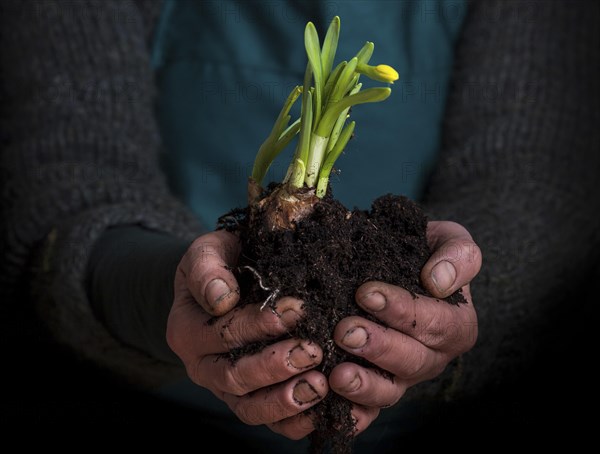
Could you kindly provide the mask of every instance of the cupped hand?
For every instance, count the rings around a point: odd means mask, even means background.
[[[314,430],[310,417],[303,412],[321,400],[328,393],[328,384],[325,376],[312,369],[321,362],[322,352],[318,345],[301,339],[289,339],[278,342],[253,355],[240,357],[234,364],[224,355],[231,350],[255,342],[273,339],[292,329],[303,314],[301,301],[285,297],[277,302],[276,311],[262,310],[256,305],[237,306],[240,296],[237,282],[230,268],[237,263],[240,250],[239,241],[235,235],[224,231],[216,231],[200,237],[191,245],[178,266],[175,278],[174,301],[167,323],[167,343],[184,363],[188,375],[193,382],[208,389],[227,404],[240,420],[251,425],[265,424],[276,432],[293,439],[302,438]]]
[[[355,408],[372,414],[399,401],[408,388],[420,382],[434,378],[442,372],[450,361],[473,347],[477,337],[477,317],[471,296],[469,283],[479,272],[481,265],[481,252],[465,228],[456,223],[439,221],[428,223],[427,238],[433,253],[422,270],[421,277],[422,285],[433,297],[418,295],[414,296],[402,288],[380,282],[368,282],[361,286],[356,293],[356,301],[366,311],[378,319],[381,324],[356,316],[345,318],[337,326],[334,333],[334,339],[339,346],[353,355],[364,358],[390,374],[391,378],[375,368],[366,368],[351,362],[345,362],[335,367],[329,377],[329,383],[332,390],[354,402]],[[440,299],[453,293],[460,288],[468,304],[452,305]],[[370,417],[363,423],[359,418],[357,423],[358,433],[374,419]]]

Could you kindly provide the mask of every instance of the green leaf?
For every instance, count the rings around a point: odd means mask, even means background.
[[[369,62],[374,50],[374,43],[370,42],[367,41],[363,47],[357,54],[356,56],[359,64],[363,64],[364,65],[368,63]]]
[[[370,88],[349,96],[345,97],[338,102],[328,105],[327,109],[322,118],[316,130],[317,135],[328,138],[337,119],[344,109],[348,108],[354,105],[368,103],[384,101],[391,93],[391,89],[387,87],[377,87],[375,88]]]
[[[327,155],[320,170],[316,193],[317,197],[322,198],[326,192],[330,174],[336,161],[343,151],[353,134],[355,127],[355,122],[353,121],[347,125],[341,133],[334,147]]]
[[[296,86],[290,93],[283,106],[268,137],[260,147],[255,160],[252,173],[252,178],[260,185],[271,164],[283,148],[277,148],[276,143],[286,128],[290,120],[289,111],[302,92],[302,87]]]
[[[326,35],[323,45],[321,55],[322,76],[324,81],[327,81],[333,66],[339,38],[340,30],[340,18],[336,15],[331,22]]]
[[[347,64],[347,61],[341,61],[336,67],[330,74],[325,85],[323,95],[323,102],[325,105],[327,104],[334,87],[338,80],[341,73]]]
[[[301,124],[301,120],[302,119],[298,118],[282,132],[277,142],[277,146],[281,146],[279,144],[286,141],[290,142],[292,138],[296,135],[300,128]]]
[[[348,84],[345,90],[345,94],[350,93],[352,94],[352,92],[355,88],[357,85],[361,85],[363,84],[358,84],[358,79],[359,81],[360,76],[359,74],[355,74],[351,81]]]
[[[288,127],[281,135],[277,142],[273,145],[275,154],[275,159],[279,153],[284,150],[298,133],[300,129],[301,124],[301,120],[298,119]]]
[[[332,150],[336,143],[339,135],[346,121],[349,116],[349,108],[343,110],[336,121],[331,133],[327,148],[327,154]],[[350,91],[350,96],[357,93],[362,89],[362,84],[358,84]]]
[[[315,85],[315,108],[313,112],[315,119],[315,125],[321,115],[321,104],[323,88],[323,74],[321,62],[320,43],[316,28],[312,22],[309,21],[305,29],[305,46],[310,65],[312,69]]]
[[[331,103],[335,103],[341,100],[347,92],[347,88],[351,81],[354,77],[358,59],[355,57],[349,61],[342,71],[334,87],[331,95],[329,99],[327,108],[328,110]]]

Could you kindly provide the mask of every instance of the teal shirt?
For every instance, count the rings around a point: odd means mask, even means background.
[[[384,1],[367,0],[331,1],[213,1],[167,0],[158,26],[153,54],[159,92],[157,113],[165,148],[163,164],[173,190],[196,214],[211,229],[220,215],[234,207],[246,206],[246,186],[257,150],[268,134],[283,102],[292,88],[302,82],[306,61],[303,37],[306,21],[313,20],[322,37],[333,15],[340,15],[342,28],[337,61],[353,57],[367,40],[376,43],[372,62],[390,64],[399,71],[402,78],[392,86],[392,96],[383,103],[358,106],[351,113],[357,124],[355,136],[336,165],[342,172],[332,178],[333,194],[349,207],[367,208],[373,199],[385,193],[399,193],[418,199],[422,194],[439,149],[441,124],[453,59],[453,51],[466,11],[466,0]],[[224,430],[232,430],[260,452],[306,452],[307,441],[291,442],[263,427],[250,427],[239,422],[229,409],[209,391],[185,381],[161,390],[161,395],[201,409]],[[419,405],[402,403],[392,409],[386,409],[357,442],[355,452],[374,452],[379,448],[389,448],[389,437],[414,428]],[[291,146],[273,164],[266,181],[282,181],[293,151]]]
[[[285,98],[295,85],[301,84],[307,59],[302,41],[306,21],[313,20],[322,37],[333,15],[340,15],[342,27],[336,62],[353,57],[367,40],[376,43],[371,64],[386,63],[399,70],[400,78],[392,87],[392,96],[383,103],[356,106],[351,113],[357,124],[355,136],[335,166],[342,172],[332,177],[333,194],[349,207],[367,208],[375,197],[391,192],[419,199],[435,162],[440,142],[440,129],[453,59],[453,51],[466,11],[465,1],[389,1],[353,0],[336,2],[294,1],[209,1],[167,0],[158,26],[153,55],[159,89],[158,116],[166,151],[163,164],[173,190],[209,228],[214,227],[217,217],[230,209],[246,205],[246,184],[257,150],[268,134]],[[274,163],[265,181],[282,181],[291,159],[294,146],[289,146]],[[381,85],[362,77],[365,85]]]

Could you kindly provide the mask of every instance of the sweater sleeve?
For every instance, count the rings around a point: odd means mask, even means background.
[[[425,200],[425,206],[433,219],[453,220],[467,227],[483,251],[482,271],[471,285],[479,320],[479,339],[474,349],[462,357],[461,376],[455,384],[457,389],[471,395],[514,384],[543,347],[547,334],[556,335],[556,327],[564,324],[560,309],[572,303],[567,296],[576,288],[589,285],[582,281],[598,262],[599,227],[597,209],[600,204],[596,187],[599,169],[600,55],[600,8],[597,2],[575,2],[557,1],[521,2],[500,0],[476,2],[472,5],[455,58],[455,67],[444,127],[443,150]]]
[[[149,5],[139,10],[135,3],[115,0],[66,2],[48,0],[43,2],[2,1],[1,25],[1,55],[0,106],[2,147],[0,168],[2,172],[1,208],[3,253],[0,272],[1,286],[15,302],[34,288],[34,298],[42,316],[58,340],[70,345],[85,357],[121,373],[137,383],[155,384],[171,376],[176,370],[117,342],[93,316],[85,289],[85,271],[92,245],[110,226],[136,224],[189,242],[200,233],[200,227],[190,213],[170,195],[159,165],[160,142],[153,112],[154,85],[147,44],[151,24],[144,23]]]

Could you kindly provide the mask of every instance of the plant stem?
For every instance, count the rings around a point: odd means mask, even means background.
[[[297,146],[297,156],[295,160],[290,182],[289,183],[290,187],[294,189],[298,189],[302,187],[304,183],[307,168],[306,164],[309,158],[311,137],[311,127],[313,118],[312,105],[312,91],[310,91],[305,95],[307,100],[305,109],[301,115],[301,125],[302,123],[300,139]]]
[[[311,142],[308,160],[306,177],[305,178],[305,182],[308,187],[314,187],[318,177],[320,168],[326,153],[326,150],[329,138],[320,136],[313,133],[311,138]]]

